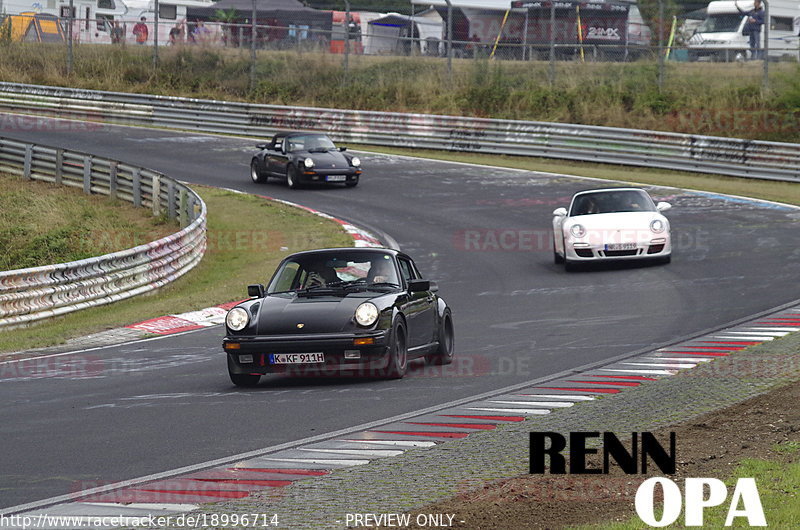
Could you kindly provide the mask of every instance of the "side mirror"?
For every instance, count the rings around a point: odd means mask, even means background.
[[[265,289],[263,284],[257,284],[253,285],[249,285],[247,289],[248,296],[252,298],[263,298]]]
[[[338,148],[340,152],[343,152],[347,150],[347,147],[340,147]]]
[[[431,285],[430,281],[422,279],[416,279],[408,281],[408,289],[410,293],[414,293],[427,291],[431,289]]]
[[[672,207],[670,203],[664,202],[658,202],[656,206],[657,211],[662,212],[669,210]]]
[[[567,212],[566,208],[561,207],[554,210],[553,213],[554,216],[562,217],[566,217],[567,216]]]
[[[261,150],[266,149],[267,149],[268,145],[269,144],[259,143],[261,144],[256,144],[256,148]]]

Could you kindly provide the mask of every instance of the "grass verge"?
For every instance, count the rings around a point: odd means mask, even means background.
[[[791,204],[800,205],[800,187],[796,183],[742,178],[647,168],[557,160],[529,157],[451,152],[378,146],[353,145],[352,149],[389,154],[429,158],[463,163],[512,168],[627,182],[666,186],[743,196]]]
[[[13,175],[0,174],[0,249],[0,271],[12,270],[73,261],[118,251],[159,239],[179,230],[179,225],[164,218],[155,218],[127,203],[99,195],[86,195],[79,190],[38,181],[29,181]]]
[[[736,468],[731,479],[725,481],[729,494],[727,500],[720,505],[706,509],[704,513],[703,528],[724,528],[728,511],[728,505],[738,477],[755,478],[761,502],[768,526],[775,528],[800,528],[800,502],[796,502],[800,494],[800,445],[793,441],[776,445],[773,450],[784,455],[782,459],[743,459]],[[637,516],[625,522],[575,527],[575,530],[639,530],[644,524]],[[750,528],[745,517],[736,517],[731,527],[738,528]],[[684,528],[682,515],[676,523],[665,528]],[[657,519],[661,519],[661,510],[656,512]]]
[[[352,239],[335,223],[297,208],[253,196],[238,194],[214,188],[194,186],[208,206],[208,231],[209,247],[203,260],[194,270],[168,286],[150,295],[144,295],[116,303],[73,313],[32,327],[0,332],[0,351],[11,351],[56,345],[72,338],[168,314],[193,310],[224,302],[245,298],[247,284],[266,282],[280,260],[289,252],[329,246],[352,246]]]

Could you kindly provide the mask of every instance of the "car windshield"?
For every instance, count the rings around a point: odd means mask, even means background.
[[[641,190],[621,190],[619,191],[606,191],[580,194],[575,197],[571,207],[570,216],[574,216],[622,212],[632,212],[655,211],[655,205],[647,193]]]
[[[324,152],[330,150],[336,149],[334,144],[325,134],[310,134],[306,135],[291,136],[286,139],[288,152],[304,151],[315,152]]]
[[[721,14],[709,15],[701,24],[697,29],[697,33],[713,33],[734,32],[738,31],[739,26],[743,18],[741,14],[731,14]]]
[[[362,252],[344,250],[340,252],[333,252],[302,254],[283,262],[270,283],[267,290],[269,294],[285,292],[361,289],[382,289],[399,287],[400,283],[395,264],[391,255],[379,252]]]

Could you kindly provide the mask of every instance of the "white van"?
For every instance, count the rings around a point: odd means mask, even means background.
[[[736,2],[728,0],[710,2],[707,9],[707,17],[696,29],[688,43],[689,60],[701,60],[722,61],[743,60],[749,56],[749,37],[741,34],[747,18],[737,10]],[[797,25],[800,18],[800,0],[770,0],[769,5],[769,58],[789,57],[798,60],[798,30]],[[753,0],[743,0],[738,2],[738,6],[745,12],[752,10],[754,6]],[[765,33],[763,26],[761,32],[761,46],[763,50]]]

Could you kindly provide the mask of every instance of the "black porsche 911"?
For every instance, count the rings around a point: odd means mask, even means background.
[[[283,132],[275,135],[269,144],[259,144],[255,147],[261,150],[252,158],[250,167],[252,180],[257,183],[265,182],[271,177],[285,180],[290,188],[294,189],[304,184],[317,183],[341,183],[348,187],[353,187],[357,185],[362,172],[360,159],[345,152],[347,148],[337,148],[327,135],[318,133]]]
[[[405,376],[409,360],[422,357],[432,364],[448,364],[452,362],[454,351],[454,330],[451,310],[439,295],[436,283],[423,279],[411,258],[402,252],[386,249],[341,248],[307,251],[293,254],[282,261],[266,288],[262,284],[247,287],[250,298],[231,309],[226,316],[226,336],[223,342],[230,378],[237,386],[254,386],[265,373],[286,373],[294,375],[347,374],[396,379]]]

